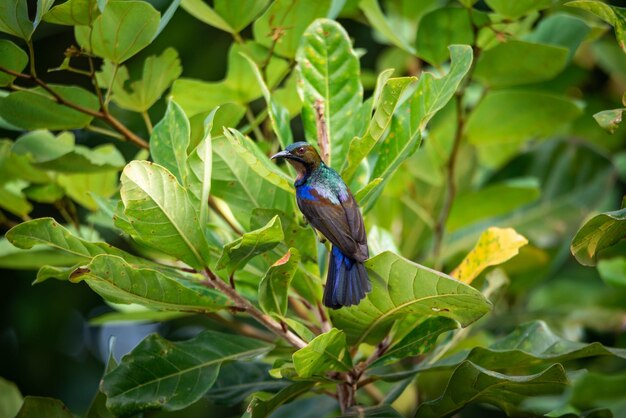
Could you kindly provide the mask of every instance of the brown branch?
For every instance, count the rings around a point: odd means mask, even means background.
[[[324,116],[325,112],[324,101],[321,99],[317,99],[314,104],[315,115],[316,123],[316,127],[318,140],[318,144],[321,154],[322,159],[326,164],[330,164],[330,148],[328,130],[326,121]]]
[[[103,120],[124,136],[127,140],[142,148],[149,149],[148,143],[140,137],[135,134],[131,131],[116,118],[104,109],[100,111],[87,108],[67,100],[54,90],[45,82],[36,76],[31,75],[18,72],[0,66],[0,71],[18,78],[31,81],[39,86],[51,95],[53,100],[59,104],[68,107],[77,111]]]
[[[305,347],[308,344],[290,330],[284,330],[280,323],[269,316],[263,313],[250,302],[239,294],[236,290],[232,288],[225,282],[218,277],[209,269],[205,268],[202,273],[208,279],[202,283],[219,291],[224,294],[239,307],[243,309],[256,320],[263,325],[270,331],[279,337],[282,338],[298,349]]]

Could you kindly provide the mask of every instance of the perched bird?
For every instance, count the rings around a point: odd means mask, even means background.
[[[297,177],[295,181],[297,204],[303,214],[310,224],[324,235],[332,244],[328,272],[323,301],[324,305],[333,309],[358,304],[372,288],[363,262],[369,257],[366,234],[362,216],[353,195],[338,173],[323,162],[315,148],[305,142],[297,142],[290,145],[284,150],[274,155],[271,159],[285,159],[297,170]]]

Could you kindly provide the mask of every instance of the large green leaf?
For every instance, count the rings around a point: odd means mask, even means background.
[[[254,396],[247,408],[242,418],[264,418],[269,417],[274,410],[283,404],[287,403],[305,393],[309,391],[313,386],[315,382],[304,381],[296,382],[288,386],[269,399]]]
[[[478,190],[459,194],[455,199],[446,224],[446,229],[449,231],[455,230],[480,220],[508,213],[519,207],[534,201],[540,197],[540,185],[536,178],[526,178],[524,179],[514,179],[501,183],[486,186]]]
[[[584,20],[578,17],[563,13],[553,13],[539,21],[533,32],[523,36],[523,39],[530,42],[553,45],[568,48],[569,52],[568,61],[573,57],[579,46],[585,39],[591,30],[590,26],[587,25]]]
[[[57,103],[51,95],[40,87],[34,89],[15,91],[4,97],[0,97],[0,117],[9,123],[25,130],[46,129],[54,130],[75,129],[82,128],[89,124],[94,117]],[[96,112],[99,106],[97,96],[77,86],[67,86],[50,84],[50,87],[65,100]]]
[[[300,81],[298,85],[299,93],[303,101],[302,116],[308,141],[317,144],[316,124],[314,107],[317,100],[322,100],[324,107],[324,116],[327,123],[330,146],[328,163],[338,170],[343,164],[348,153],[349,141],[356,135],[353,121],[362,104],[363,90],[359,77],[360,69],[359,61],[353,50],[348,35],[338,22],[325,19],[318,19],[308,27],[303,36],[297,52],[298,72]]]
[[[22,180],[14,180],[0,185],[0,207],[17,216],[24,218],[32,211],[33,207],[24,195],[23,190],[28,184]]]
[[[228,54],[228,65],[225,78],[218,82],[209,82],[192,79],[180,78],[173,83],[172,90],[172,97],[185,111],[190,118],[199,113],[211,111],[216,107],[228,103],[235,103],[244,105],[262,96],[262,91],[249,64],[240,52],[253,59],[257,65],[263,65],[268,56],[268,51],[264,47],[252,42],[242,44],[234,43],[231,47]],[[282,59],[272,56],[267,65],[267,84],[271,89],[281,80],[287,68],[287,63]]]
[[[284,236],[279,216],[275,216],[267,225],[257,230],[245,233],[239,238],[234,241],[224,245],[223,252],[217,264],[218,269],[226,269],[231,273],[243,267],[254,257],[272,249],[284,240]]]
[[[141,79],[131,81],[127,68],[121,64],[116,70],[111,61],[105,61],[101,70],[97,75],[99,85],[104,88],[112,87],[111,100],[121,108],[138,112],[144,112],[151,108],[176,79],[180,76],[182,69],[178,55],[174,48],[166,48],[161,55],[152,55],[145,59]],[[112,84],[111,77],[115,76]]]
[[[294,201],[292,188],[287,177],[259,150],[256,144],[236,131],[228,131],[228,135],[216,138],[212,140],[213,156],[213,170],[211,190],[213,195],[222,199],[227,203],[238,221],[247,229],[249,225],[252,212],[255,208],[275,209],[289,214],[293,212]]]
[[[44,15],[48,12],[54,1],[52,0],[37,0],[36,5],[36,13],[32,22],[29,19],[28,1],[24,0],[4,0],[0,2],[0,31],[19,37],[29,42],[33,33],[41,21]]]
[[[0,39],[0,65],[6,69],[16,72],[21,72],[25,67],[28,62],[28,57],[24,51],[12,42],[4,39]],[[15,78],[15,77],[1,71],[0,76],[0,87],[8,86]]]
[[[39,248],[26,250],[17,248],[10,243],[6,238],[0,239],[0,268],[7,269],[37,269],[44,265],[64,266],[71,265],[84,261],[84,257],[60,252],[53,249]]]
[[[398,33],[383,13],[377,0],[359,0],[359,7],[363,12],[373,27],[379,32],[391,43],[401,49],[409,53],[414,54],[415,52],[409,41],[405,39],[400,35]]]
[[[525,42],[517,40],[512,40],[501,44],[484,52],[477,61],[474,75],[476,79],[481,81],[489,87],[498,88],[534,83],[552,79],[564,70],[568,62],[569,51],[565,48],[556,46]],[[519,60],[519,56],[525,59]]]
[[[622,257],[616,257],[614,258],[599,260],[597,267],[599,275],[607,284],[616,288],[626,288],[626,258]]]
[[[127,165],[122,174],[120,194],[124,205],[124,213],[131,223],[142,242],[146,243],[159,250],[178,258],[195,268],[202,269],[209,261],[209,250],[203,231],[199,223],[198,216],[185,189],[177,182],[174,176],[161,166],[145,161],[134,161]]]
[[[53,7],[49,12],[44,15],[44,21],[56,24],[73,26],[82,25],[90,25],[100,14],[96,0],[69,0],[65,2]]]
[[[197,282],[178,277],[172,273],[168,274],[147,268],[133,266],[117,256],[109,255],[100,255],[93,258],[90,263],[75,270],[70,277],[71,281],[76,282],[84,280],[94,291],[110,302],[127,304],[136,303],[153,309],[203,313],[217,311],[231,305],[229,299],[224,295]]]
[[[491,303],[477,290],[442,273],[429,269],[390,252],[384,252],[365,262],[370,275],[372,290],[359,305],[331,312],[332,323],[338,328],[344,330],[350,343],[357,344],[364,342],[374,344],[381,340],[395,321],[409,314],[418,314],[426,316],[443,316],[453,319],[466,326],[483,316],[491,307]]]
[[[417,32],[416,45],[417,55],[434,65],[439,65],[448,59],[448,47],[455,44],[470,45],[474,44],[474,34],[470,17],[468,10],[464,8],[450,7],[437,9],[425,15],[419,26]]]
[[[293,58],[295,54],[302,35],[308,26],[317,18],[327,17],[331,7],[332,0],[309,1],[305,0],[276,0],[272,4],[261,17],[255,20],[253,30],[255,40],[261,44],[269,48],[275,42],[274,52],[284,57]]]
[[[471,66],[473,56],[472,49],[468,46],[453,45],[449,48],[451,60],[450,69],[445,76],[439,77],[429,72],[423,72],[418,81],[415,91],[408,100],[396,113],[392,122],[390,135],[381,143],[378,157],[371,176],[371,182],[375,182],[367,196],[360,201],[365,210],[369,209],[377,199],[391,175],[399,168],[401,164],[415,152],[420,144],[422,132],[432,117],[448,103],[458,88]]]
[[[443,394],[439,398],[420,404],[415,414],[415,418],[433,418],[451,415],[471,403],[485,403],[493,405],[501,409],[509,416],[513,415],[518,411],[517,407],[529,396],[543,396],[562,393],[568,383],[565,371],[560,364],[556,364],[537,374],[520,376],[500,374],[481,367],[469,361],[460,364],[455,370],[450,378]]]
[[[294,366],[299,376],[303,378],[307,378],[316,375],[321,375],[328,371],[349,371],[352,367],[352,361],[347,349],[346,336],[343,332],[333,327],[331,330],[316,337],[305,347],[300,349],[294,353],[292,357]]]
[[[614,27],[617,40],[623,51],[626,52],[626,8],[613,6],[598,1],[582,0],[577,0],[566,3],[566,5],[579,8],[591,12]]]
[[[73,418],[72,414],[66,406],[60,400],[44,397],[30,396],[26,396],[20,409],[15,418],[30,418],[44,416],[47,418]]]
[[[286,314],[288,303],[288,297],[289,287],[300,262],[300,255],[297,249],[290,248],[285,255],[275,262],[268,270],[259,284],[259,304],[262,310],[267,313],[282,316]]]
[[[170,342],[157,335],[152,335],[143,340],[130,354],[124,356],[119,366],[103,378],[101,388],[107,396],[107,407],[118,415],[129,415],[149,409],[160,408],[168,410],[179,410],[197,401],[215,383],[221,364],[226,361],[240,359],[249,359],[265,353],[273,347],[269,344],[248,338],[210,331],[205,331],[190,340],[179,342]]]
[[[231,363],[227,363],[222,366],[218,377],[211,389],[205,395],[206,398],[214,402],[233,406],[243,401],[250,395],[257,392],[275,392],[283,388],[289,384],[287,380],[273,378],[269,373],[271,365],[262,362],[254,361],[235,361]]]
[[[571,243],[571,252],[581,264],[589,266],[595,265],[598,253],[601,251],[614,245],[626,236],[626,208],[617,211],[602,213],[595,216],[585,223],[576,234]]]
[[[182,0],[182,7],[189,13],[201,21],[217,28],[234,34],[239,32],[251,23],[258,14],[263,11],[270,0],[215,0],[213,3],[213,8],[201,0]]]
[[[474,109],[468,118],[465,132],[469,142],[477,146],[481,158],[486,165],[497,166],[515,154],[523,142],[532,139],[542,139],[554,134],[582,114],[580,107],[570,98],[549,93],[519,90],[502,90],[488,93]],[[508,123],[500,123],[504,119]],[[534,109],[528,113],[527,109]]]
[[[16,384],[0,377],[0,417],[6,418],[13,417],[17,414],[23,402],[22,394]]]
[[[549,0],[517,0],[513,2],[508,0],[486,0],[487,5],[493,9],[496,12],[504,16],[511,18],[519,18],[525,14],[550,7],[553,1]]]
[[[417,81],[417,77],[403,77],[399,78],[391,78],[387,79],[382,88],[376,102],[376,110],[369,123],[368,130],[362,138],[355,138],[351,141],[345,167],[342,171],[342,175],[346,178],[351,178],[357,170],[360,163],[371,151],[377,143],[388,131],[393,116],[405,95],[407,91],[411,91],[411,87]],[[391,137],[387,136],[389,141],[399,140],[392,135]]]
[[[186,184],[188,172],[187,161],[187,150],[190,140],[190,125],[186,115],[180,106],[172,100],[169,103],[163,119],[155,126],[150,138],[150,149],[151,155],[155,163],[159,164],[165,168],[177,178],[180,184]]]
[[[28,156],[33,166],[43,170],[50,170],[63,173],[86,173],[106,171],[115,171],[122,168],[125,164],[125,160],[121,153],[111,144],[102,145],[92,149],[79,145],[75,145],[75,139],[72,133],[64,132],[55,137],[50,131],[39,130],[30,132],[18,138],[12,148],[12,152],[18,155],[24,155]]]
[[[149,3],[141,1],[120,1],[114,0],[108,2],[102,14],[96,18],[89,36],[82,45],[98,56],[108,59],[116,64],[120,64],[136,54],[151,43],[157,32],[160,20],[160,14]]]

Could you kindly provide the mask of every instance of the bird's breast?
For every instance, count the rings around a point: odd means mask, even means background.
[[[296,195],[299,200],[338,205],[340,204],[338,197],[335,193],[322,187],[316,187],[306,183],[301,185],[296,188]]]

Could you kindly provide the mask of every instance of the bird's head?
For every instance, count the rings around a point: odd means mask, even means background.
[[[311,145],[306,142],[297,142],[290,145],[282,151],[272,156],[271,159],[285,159],[298,171],[299,177],[304,176],[308,171],[309,173],[320,165],[322,161],[316,149]]]

